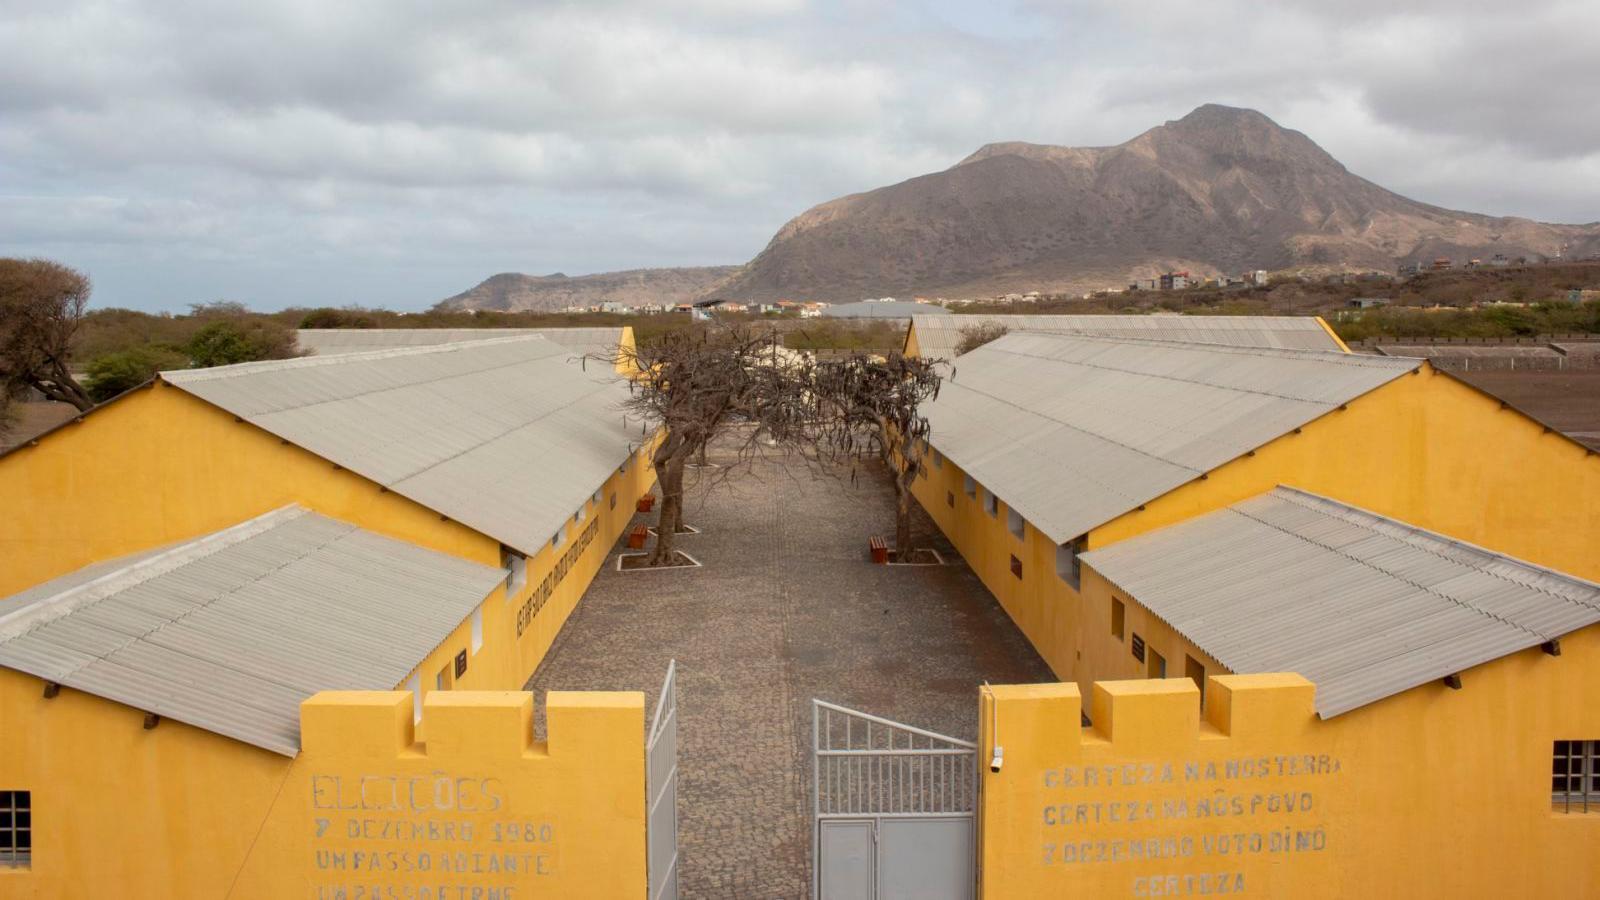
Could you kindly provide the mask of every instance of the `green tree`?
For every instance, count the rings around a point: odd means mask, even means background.
[[[269,359],[287,358],[296,355],[294,337],[292,332],[273,321],[258,317],[228,317],[209,322],[193,334],[185,349],[194,366],[201,368]]]
[[[89,394],[97,402],[104,402],[122,393],[140,386],[153,378],[159,371],[183,368],[188,364],[188,356],[176,350],[160,346],[140,346],[99,356],[88,364],[86,386]]]

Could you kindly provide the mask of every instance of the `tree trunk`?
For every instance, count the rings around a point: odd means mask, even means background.
[[[81,411],[89,411],[95,404],[85,391],[60,364],[53,364],[54,375],[51,379],[29,378],[29,384],[50,399],[71,404]]]
[[[911,520],[910,500],[911,496],[909,489],[903,487],[897,478],[896,482],[897,496],[897,508],[895,542],[897,562],[909,562],[912,551]]]
[[[675,536],[683,531],[683,525],[684,509],[686,505],[686,492],[684,488],[685,466],[679,465],[673,477],[675,481],[673,489],[679,499],[673,510],[670,526],[671,533]]]
[[[656,524],[657,540],[647,565],[656,566],[671,564],[674,558],[674,545],[676,534],[676,523],[681,520],[681,507],[683,499],[682,482],[684,463],[682,457],[676,456],[657,464],[657,476],[662,495],[662,503]]]

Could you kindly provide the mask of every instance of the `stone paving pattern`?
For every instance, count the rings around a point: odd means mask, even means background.
[[[678,537],[678,544],[704,567],[619,573],[608,560],[528,686],[541,701],[547,690],[645,690],[652,711],[669,661],[678,660],[680,897],[803,898],[810,892],[811,700],[817,698],[968,740],[976,738],[978,684],[1053,681],[1050,671],[977,579],[924,517],[916,532],[953,564],[927,567],[875,566],[868,560],[867,539],[893,533],[893,492],[880,469],[851,482],[766,463],[724,479],[691,476],[686,521],[705,533]]]

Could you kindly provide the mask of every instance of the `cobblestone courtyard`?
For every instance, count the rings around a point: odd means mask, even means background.
[[[969,740],[976,736],[977,684],[1052,680],[1048,669],[978,581],[924,518],[917,529],[954,564],[928,567],[876,567],[867,560],[867,537],[894,532],[892,489],[880,476],[849,482],[792,473],[772,463],[713,484],[692,474],[685,520],[705,533],[680,537],[677,545],[704,564],[701,568],[620,573],[608,561],[528,686],[541,700],[548,689],[644,690],[651,711],[669,660],[678,660],[680,883],[682,897],[801,898],[809,891],[811,698],[822,699]]]

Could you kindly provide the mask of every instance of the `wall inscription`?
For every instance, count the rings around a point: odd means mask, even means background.
[[[435,771],[416,775],[313,774],[310,779],[311,846],[316,898],[323,900],[509,900],[534,896],[534,885],[558,871],[559,831],[551,821],[519,814],[507,786],[500,778]]]
[[[1127,895],[1138,897],[1241,894],[1250,892],[1248,861],[1326,854],[1331,844],[1323,803],[1330,778],[1341,773],[1342,761],[1329,754],[1279,754],[1230,759],[1063,766],[1042,771],[1039,863],[1044,867],[1092,868],[1119,865],[1128,866]]]

